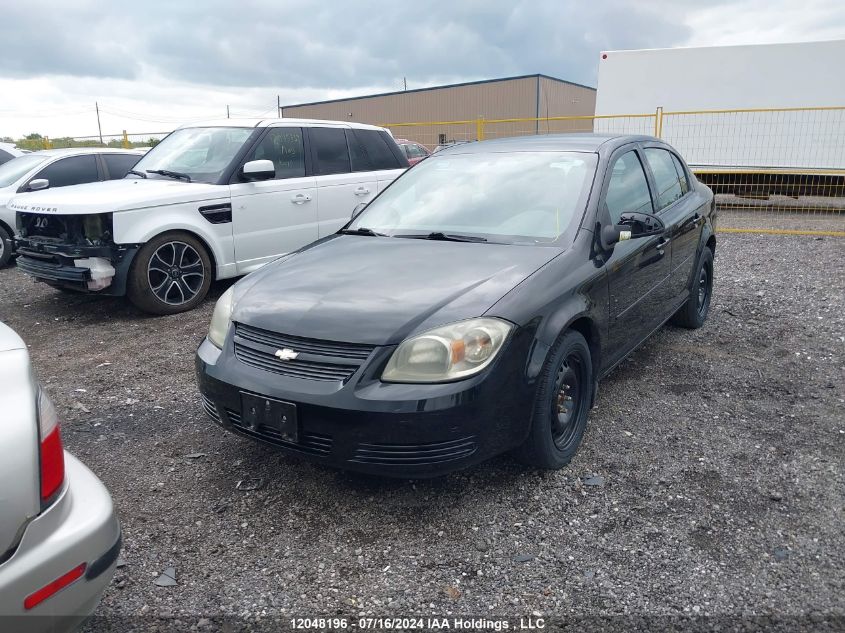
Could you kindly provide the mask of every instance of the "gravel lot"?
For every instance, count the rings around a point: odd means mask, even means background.
[[[757,625],[833,629],[844,624],[845,576],[845,239],[735,234],[719,236],[715,293],[708,325],[696,332],[666,327],[603,382],[582,449],[569,467],[554,473],[530,472],[506,457],[445,478],[417,482],[385,480],[338,472],[290,458],[219,430],[202,413],[193,377],[193,351],[205,332],[215,300],[227,285],[219,283],[201,309],[169,318],[147,318],[121,300],[69,295],[32,282],[15,268],[0,270],[0,317],[27,339],[37,373],[64,414],[64,443],[109,486],[123,523],[125,560],[88,630],[187,630],[235,630],[279,616],[450,615],[520,617],[628,616],[604,621],[628,629],[639,625],[633,616],[656,616],[652,623],[667,624],[672,616],[714,616],[696,622],[714,626],[723,616],[765,616]],[[166,567],[175,567],[178,585],[160,588],[154,582]],[[258,491],[237,490],[237,482],[254,476],[264,480]]]

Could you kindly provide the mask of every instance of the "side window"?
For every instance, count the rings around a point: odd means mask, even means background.
[[[94,182],[99,180],[96,162],[96,157],[92,155],[77,156],[58,160],[49,165],[36,174],[32,179],[49,179],[50,188]]]
[[[362,144],[357,137],[353,134],[353,130],[346,130],[346,135],[350,153],[351,163],[351,168],[352,172],[369,171],[373,170],[371,161]]]
[[[658,211],[668,206],[683,195],[677,172],[670,151],[654,148],[649,148],[644,151],[648,163],[653,173],[657,190],[657,207]]]
[[[617,159],[613,166],[606,196],[606,202],[613,224],[618,223],[622,213],[634,212],[653,213],[652,203],[647,181],[643,167],[635,151],[629,151]]]
[[[314,150],[316,162],[314,167],[316,175],[323,175],[343,173],[351,172],[349,153],[344,128],[330,128],[314,127],[309,130],[310,137]]]
[[[0,164],[2,164],[14,158],[15,157],[11,154],[1,149],[0,150]]]
[[[273,162],[275,169],[275,179],[282,179],[305,176],[304,146],[302,129],[291,127],[276,127],[270,129],[254,150],[246,157],[245,162],[253,160],[269,160]]]
[[[371,165],[371,169],[378,170],[399,169],[400,165],[398,160],[391,150],[386,141],[380,132],[376,130],[354,129],[353,134],[358,139],[367,155]]]
[[[680,161],[676,155],[671,154],[678,176],[680,185],[681,187],[682,195],[687,193],[690,189],[690,186],[685,168]]]
[[[108,173],[109,180],[121,179],[126,175],[129,170],[133,168],[136,163],[140,160],[141,155],[121,154],[102,154],[102,158],[104,159]]]

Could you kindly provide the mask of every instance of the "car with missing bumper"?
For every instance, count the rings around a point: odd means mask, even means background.
[[[92,182],[123,178],[144,153],[140,151],[104,148],[68,148],[39,151],[34,153],[22,154],[0,166],[0,268],[8,263],[13,255],[12,240],[15,224],[15,211],[7,206],[10,199],[19,194]]]
[[[218,300],[207,337],[197,350],[196,371],[206,413],[225,429],[309,458],[346,469],[406,477],[430,476],[463,467],[512,449],[530,466],[558,469],[570,461],[581,442],[600,379],[668,320],[689,328],[701,327],[707,317],[712,290],[716,216],[712,190],[698,182],[673,147],[647,136],[553,135],[484,141],[441,150],[401,176],[339,232],[275,262],[233,285]]]
[[[0,407],[4,411],[0,429],[0,628],[5,631],[26,632],[48,631],[55,633],[72,630],[95,609],[103,592],[113,576],[121,546],[120,529],[109,493],[96,476],[74,457],[63,450],[57,413],[48,396],[34,379],[25,343],[7,326],[0,322]]]
[[[39,280],[64,289],[127,297],[138,307],[153,314],[170,314],[194,308],[205,297],[212,280],[245,275],[275,258],[332,233],[347,222],[356,204],[369,201],[408,166],[407,160],[387,129],[360,124],[290,119],[252,120],[226,120],[181,126],[149,151],[123,180],[35,193],[13,199],[8,205],[17,213],[18,267]]]

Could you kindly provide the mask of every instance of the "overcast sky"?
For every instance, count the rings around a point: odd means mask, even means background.
[[[103,133],[167,131],[187,120],[224,116],[228,104],[233,116],[274,116],[278,94],[283,105],[401,89],[404,76],[409,88],[539,72],[594,86],[600,50],[845,39],[845,13],[841,0],[628,0],[490,0],[358,1],[258,0],[186,2],[154,0],[126,3],[81,0],[54,2],[3,3],[0,35],[0,136],[18,136],[35,131],[52,136],[97,134],[94,101],[100,104]]]

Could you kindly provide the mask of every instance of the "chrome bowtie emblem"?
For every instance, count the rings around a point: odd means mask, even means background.
[[[281,361],[285,361],[292,360],[297,358],[299,354],[295,351],[287,348],[282,348],[284,349],[277,350],[274,355]]]

